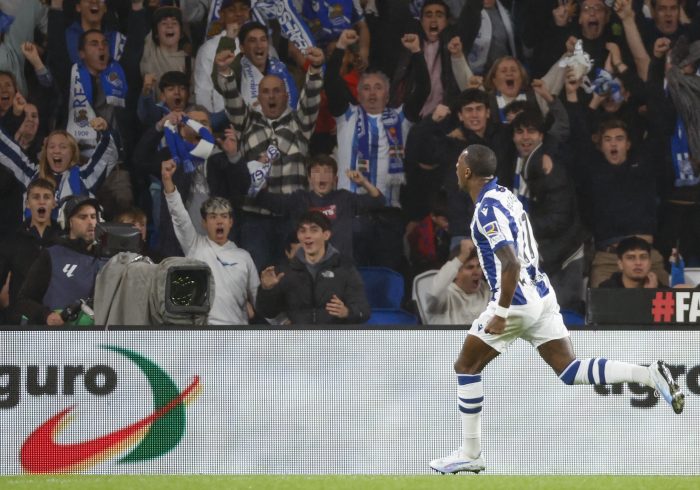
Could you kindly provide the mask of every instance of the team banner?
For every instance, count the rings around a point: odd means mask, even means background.
[[[0,331],[0,474],[66,473],[117,474],[163,473],[314,474],[428,474],[428,460],[448,453],[461,443],[453,364],[466,332],[459,330],[357,330],[48,331],[34,332]],[[700,474],[697,424],[700,414],[700,331],[572,331],[572,340],[580,357],[598,356],[646,364],[665,359],[687,395],[685,412],[678,416],[646,386],[624,384],[599,387],[563,385],[529,345],[519,340],[484,371],[483,448],[489,474]]]

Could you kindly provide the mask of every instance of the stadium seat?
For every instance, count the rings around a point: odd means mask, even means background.
[[[404,279],[401,274],[391,269],[384,267],[366,267],[358,267],[358,269],[363,280],[368,301],[372,310],[379,308],[400,309],[404,292]]]
[[[422,324],[427,325],[431,323],[430,318],[430,314],[428,313],[427,294],[432,284],[433,278],[438,272],[438,270],[428,270],[416,276],[413,281],[412,294],[412,298],[415,302],[419,313]]]
[[[579,313],[571,310],[561,309],[560,312],[563,318],[565,325],[568,327],[585,326],[585,317]]]
[[[417,325],[419,322],[416,316],[402,309],[386,308],[380,308],[376,309],[372,309],[370,318],[367,323],[370,325]]]
[[[686,282],[693,285],[697,286],[700,282],[700,267],[686,267],[684,270],[685,278]]]

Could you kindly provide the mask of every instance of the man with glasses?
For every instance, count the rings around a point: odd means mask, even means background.
[[[255,303],[259,281],[257,270],[249,253],[228,239],[233,223],[232,207],[228,200],[220,197],[209,198],[201,206],[201,214],[206,235],[199,234],[195,229],[189,214],[173,181],[176,165],[172,159],[163,162],[161,172],[165,197],[175,230],[176,237],[187,257],[203,261],[210,267],[215,283],[215,293],[208,319],[209,325],[244,325],[252,315],[252,307]]]

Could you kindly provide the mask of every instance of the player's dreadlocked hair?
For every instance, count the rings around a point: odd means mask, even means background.
[[[462,155],[466,160],[466,162],[475,176],[482,177],[493,177],[496,171],[497,161],[495,154],[491,149],[483,145],[474,144],[469,146],[463,151]]]

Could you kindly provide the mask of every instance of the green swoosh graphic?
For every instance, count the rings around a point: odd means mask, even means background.
[[[178,444],[184,434],[185,424],[185,409],[184,404],[180,403],[162,417],[154,422],[146,435],[132,451],[119,460],[120,463],[143,461],[159,457],[171,450]],[[133,361],[145,375],[151,388],[153,396],[154,409],[159,409],[165,406],[180,394],[178,388],[171,378],[158,366],[148,359],[130,350],[110,345],[101,345],[102,348],[118,353]]]

